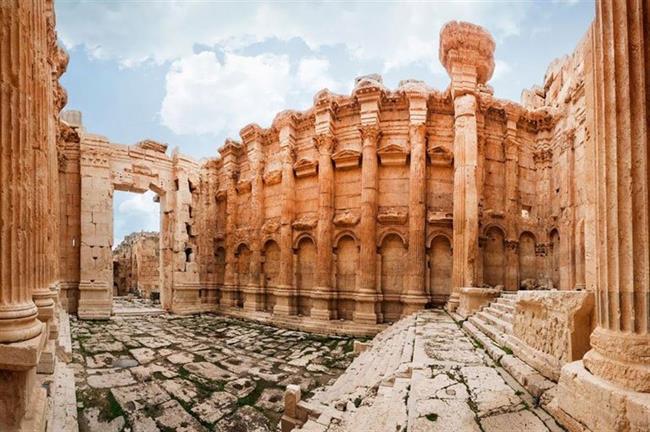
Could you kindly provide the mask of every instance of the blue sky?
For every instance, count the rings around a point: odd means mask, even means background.
[[[306,109],[317,91],[325,87],[340,93],[350,93],[355,76],[380,72],[388,88],[396,88],[401,79],[418,78],[441,90],[450,82],[438,60],[438,35],[442,24],[453,19],[470,21],[485,26],[496,39],[496,70],[491,82],[497,96],[519,101],[521,90],[542,82],[546,68],[553,59],[572,52],[594,17],[594,4],[592,0],[379,2],[250,2],[147,0],[86,1],[56,0],[58,38],[71,55],[68,70],[61,80],[69,95],[68,109],[82,110],[85,128],[127,145],[148,137],[168,144],[197,159],[214,156],[226,137],[238,137],[238,131],[251,121],[267,127],[277,112],[287,108]],[[149,195],[115,194],[115,243],[132,230],[158,230],[158,208]]]

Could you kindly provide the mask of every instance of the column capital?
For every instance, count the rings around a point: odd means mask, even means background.
[[[378,124],[370,124],[366,125],[359,126],[359,131],[361,136],[364,141],[369,140],[376,144],[380,137],[382,133],[381,129]]]
[[[315,135],[313,139],[314,144],[316,148],[319,152],[319,154],[324,155],[331,156],[334,148],[336,144],[336,138],[332,134],[328,133],[321,133]]]

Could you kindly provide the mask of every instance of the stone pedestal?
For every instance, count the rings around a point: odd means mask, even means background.
[[[456,311],[461,317],[466,318],[481,310],[485,306],[486,306],[501,294],[501,289],[468,287],[464,287],[459,289],[459,305]]]

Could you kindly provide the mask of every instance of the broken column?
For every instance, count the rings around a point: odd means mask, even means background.
[[[453,21],[442,27],[440,38],[440,59],[451,78],[451,94],[454,101],[454,183],[453,206],[453,259],[452,292],[447,307],[453,312],[459,304],[459,290],[463,287],[472,287],[477,285],[478,236],[479,232],[477,170],[478,157],[477,110],[477,95],[479,88],[489,80],[494,70],[494,60],[493,56],[495,44],[490,34],[481,27],[473,24]]]
[[[650,212],[648,206],[648,148],[650,77],[647,72],[650,55],[650,11],[639,2],[632,0],[602,0],[596,3],[596,18],[592,34],[593,54],[585,60],[587,81],[585,87],[593,104],[588,105],[594,136],[590,153],[594,159],[596,207],[595,284],[597,326],[591,336],[591,348],[581,361],[570,363],[562,368],[557,397],[551,405],[554,412],[569,430],[621,430],[640,431],[650,429],[650,248]]]

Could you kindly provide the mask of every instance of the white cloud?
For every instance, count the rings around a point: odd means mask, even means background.
[[[510,64],[503,60],[495,59],[495,67],[493,75],[491,79],[495,81],[506,77],[512,70]]]
[[[263,54],[255,56],[244,56],[226,52],[222,63],[213,51],[205,51],[182,58],[173,63],[166,77],[166,94],[162,103],[161,114],[162,123],[178,134],[225,134],[236,135],[242,127],[251,122],[269,125],[276,113],[288,107],[307,108],[314,93],[324,87],[337,92],[343,88],[329,74],[329,60],[318,58],[303,58],[293,72],[288,56],[282,55]]]
[[[115,237],[114,246],[116,246],[123,240],[124,236],[132,232],[139,231],[159,231],[160,223],[159,204],[153,201],[155,193],[148,191],[143,194],[129,193],[116,191],[114,198],[116,205],[114,212],[114,233]]]
[[[118,60],[123,66],[129,67],[148,61],[162,62],[175,60],[191,55],[196,44],[211,46],[218,45],[230,52],[254,42],[274,38],[285,40],[301,37],[314,52],[325,46],[344,45],[354,58],[361,60],[380,60],[385,71],[419,62],[437,69],[437,42],[440,26],[451,19],[467,20],[486,26],[498,40],[518,34],[523,20],[531,5],[526,2],[484,2],[342,3],[338,2],[306,3],[291,2],[271,3],[243,2],[239,3],[166,1],[162,2],[57,2],[59,36],[67,47],[83,45],[97,58]]]

